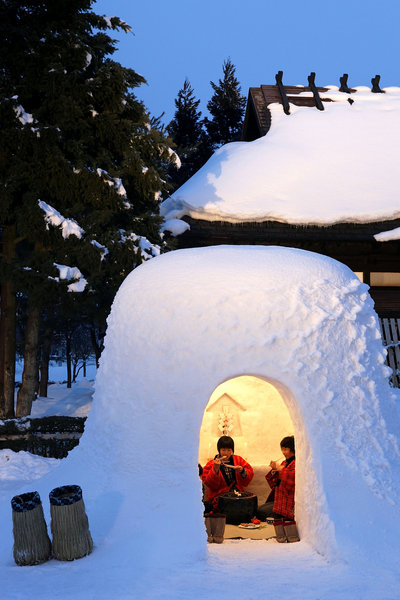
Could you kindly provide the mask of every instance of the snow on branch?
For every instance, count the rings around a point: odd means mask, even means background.
[[[62,231],[62,235],[64,239],[68,238],[70,235],[74,235],[80,239],[82,238],[85,232],[77,223],[74,219],[68,219],[64,217],[55,209],[44,201],[38,200],[39,207],[45,212],[46,229],[49,229],[49,225],[56,227],[60,227]]]
[[[107,247],[101,244],[96,240],[92,240],[91,243],[94,246],[100,251],[101,255],[101,261],[103,261],[105,257],[109,254],[109,251]]]
[[[125,230],[120,230],[121,240],[120,238],[121,244],[128,240],[133,241],[139,247],[141,251],[141,255],[143,262],[152,258],[160,255],[160,246],[151,243],[146,237],[137,235],[132,233],[126,235]]]
[[[80,293],[83,292],[88,282],[77,267],[71,267],[64,265],[53,263],[59,272],[59,277],[53,278],[57,281],[63,280],[66,281],[72,281],[72,283],[67,286],[69,292],[76,292]]]
[[[105,182],[112,187],[114,187],[117,194],[127,199],[127,194],[125,189],[120,178],[115,178],[110,175],[105,170],[98,168],[96,171],[99,177],[102,177],[104,182]]]
[[[40,132],[38,128],[32,126],[37,123],[37,122],[33,115],[25,111],[25,110],[21,104],[15,105],[14,103],[14,111],[19,121],[24,125],[30,126],[31,130],[36,133],[37,137],[40,137]],[[16,95],[12,97],[12,101],[18,101],[18,96]]]
[[[35,119],[34,119],[32,114],[26,112],[22,106],[20,105],[14,107],[14,110],[16,114],[19,121],[24,125],[31,124],[35,123]]]
[[[103,14],[102,18],[107,28],[111,29],[115,29],[120,28],[125,32],[127,33],[131,33],[132,29],[130,25],[129,25],[118,17],[112,16],[114,17],[108,17],[104,15]]]
[[[176,152],[169,147],[168,148],[168,153],[170,158],[171,158],[175,165],[177,169],[180,169],[182,165],[180,158]]]

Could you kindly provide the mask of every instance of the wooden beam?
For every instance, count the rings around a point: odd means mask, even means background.
[[[341,78],[340,76],[340,81],[341,87],[340,85],[339,91],[350,94],[351,92],[347,84],[348,78],[348,74],[346,73],[345,72]]]
[[[370,90],[374,93],[384,93],[384,92],[379,86],[380,79],[380,75],[376,75],[375,77],[371,79],[372,86],[372,90]]]
[[[317,109],[323,111],[324,107],[320,97],[316,86],[315,85],[315,72],[311,72],[308,78],[309,85],[314,97],[315,103]]]
[[[289,115],[290,113],[290,108],[286,93],[284,87],[282,83],[283,71],[278,71],[278,72],[275,76],[276,82],[281,98],[285,114]]]

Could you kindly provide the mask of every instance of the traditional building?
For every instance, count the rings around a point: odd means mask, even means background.
[[[398,386],[397,370],[400,363],[400,350],[396,345],[400,339],[400,170],[397,165],[400,152],[400,88],[379,88],[379,75],[372,79],[372,87],[347,87],[347,74],[340,78],[340,86],[316,87],[314,72],[308,78],[309,86],[284,86],[281,71],[276,76],[276,84],[250,88],[241,142],[228,144],[218,150],[203,168],[163,203],[162,212],[167,221],[166,228],[177,234],[178,248],[225,244],[276,245],[306,249],[332,257],[348,266],[368,285],[381,321],[384,342],[390,346],[389,361],[394,371],[394,382]]]

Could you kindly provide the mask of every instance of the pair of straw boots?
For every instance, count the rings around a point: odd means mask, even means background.
[[[208,513],[204,515],[205,519],[205,523],[207,535],[207,543],[223,543],[224,539],[224,535],[226,522],[226,515],[219,513]]]
[[[275,535],[276,539],[279,543],[289,543],[301,541],[300,540],[295,520],[273,519],[273,523],[275,531]]]
[[[13,553],[16,564],[22,566],[39,564],[49,560],[52,556],[57,560],[68,561],[83,557],[92,551],[93,545],[82,495],[82,489],[77,485],[67,485],[52,489],[49,495],[51,520],[52,544],[49,537],[45,520],[40,496],[37,491],[25,493],[15,496],[11,499],[14,543]]]

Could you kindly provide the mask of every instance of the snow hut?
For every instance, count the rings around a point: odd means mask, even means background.
[[[104,515],[105,522],[112,518],[107,538],[107,548],[116,540],[124,545],[124,554],[137,565],[196,561],[207,552],[201,501],[201,484],[196,469],[201,424],[208,401],[219,384],[240,376],[252,376],[271,385],[283,401],[292,421],[297,444],[296,515],[302,540],[327,557],[339,556],[360,561],[366,548],[374,545],[385,558],[399,539],[400,457],[397,443],[400,427],[392,390],[388,386],[377,319],[366,287],[347,267],[327,257],[297,249],[257,246],[221,246],[173,251],[154,259],[134,270],[122,284],[111,310],[92,410],[82,442],[68,464],[85,460],[88,493],[94,500],[92,510],[101,510],[101,497],[108,489],[118,501],[113,515]],[[266,422],[265,437],[272,435]]]
[[[379,88],[379,79],[374,78],[373,87],[347,87],[347,77],[341,77],[341,86],[317,87],[311,75],[307,86],[283,86],[280,72],[276,84],[250,88],[242,141],[222,146],[197,173],[163,203],[162,213],[166,220],[165,228],[177,236],[179,248],[221,244],[244,244],[281,245],[306,249],[332,257],[349,266],[370,289],[381,324],[384,342],[390,347],[389,359],[395,385],[400,385],[396,372],[400,365],[400,350],[393,347],[400,339],[400,204],[398,196],[400,177],[397,158],[400,153],[400,87]]]

